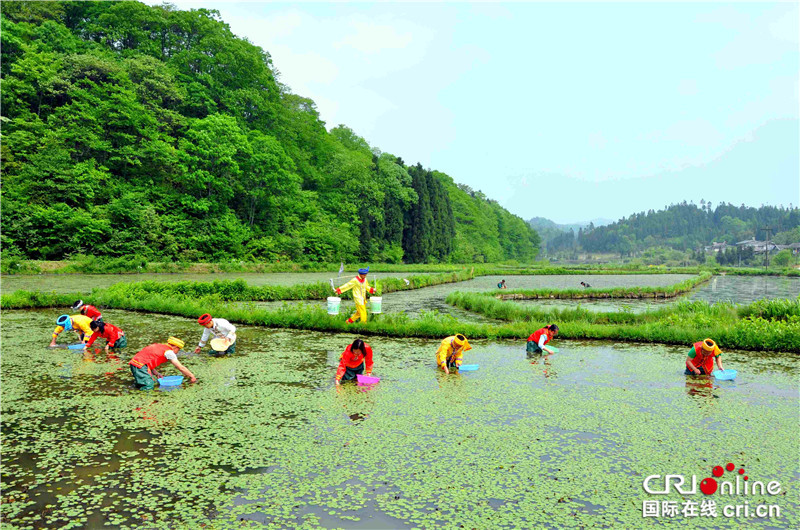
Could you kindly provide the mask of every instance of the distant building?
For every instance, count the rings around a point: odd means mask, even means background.
[[[724,252],[730,246],[725,242],[718,243],[716,242],[712,242],[712,245],[704,247],[705,252]]]
[[[776,252],[779,248],[779,246],[770,242],[767,249],[767,242],[751,239],[735,243],[736,246],[744,248],[752,248],[755,253],[764,253],[766,249],[769,253]]]
[[[800,242],[796,242],[798,243],[794,243],[786,245],[776,245],[778,250],[788,249],[791,250],[793,255],[797,255],[800,254]]]

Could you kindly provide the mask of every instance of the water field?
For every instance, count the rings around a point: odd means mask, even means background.
[[[375,350],[375,372],[382,382],[372,388],[332,384],[340,353],[356,335],[238,326],[237,353],[227,359],[189,353],[179,358],[200,380],[169,391],[136,392],[127,362],[140,348],[173,335],[183,338],[191,352],[202,331],[193,319],[110,309],[103,310],[104,318],[126,330],[130,342],[121,355],[46,348],[58,309],[2,310],[1,348],[2,480],[0,522],[4,528],[264,528],[539,528],[594,527],[637,528],[679,522],[685,526],[709,528],[795,528],[800,526],[800,473],[797,466],[800,369],[796,354],[780,352],[759,353],[724,349],[724,367],[740,372],[735,382],[683,376],[687,346],[555,339],[557,354],[527,356],[524,341],[471,340],[474,349],[465,353],[465,363],[479,364],[479,370],[447,376],[437,370],[433,358],[439,340],[365,337]],[[682,495],[653,496],[642,490],[644,477],[660,473],[711,478],[711,467],[729,462],[746,470],[751,481],[779,481],[780,495],[713,496],[717,503],[773,506],[772,517],[680,517],[680,521],[642,518],[644,501],[686,502]],[[415,315],[436,310],[464,321],[491,322],[488,318],[447,305],[443,300],[452,291],[492,291],[503,277],[494,276],[384,295],[384,311]],[[716,277],[681,298],[742,302],[769,297],[795,298],[800,292],[800,277]],[[575,288],[583,280],[595,287],[667,286],[688,279],[690,275],[505,276],[510,289]],[[251,282],[274,276],[285,282],[327,281],[331,273],[283,274],[231,275]],[[653,300],[546,301],[516,303],[607,304],[613,312],[635,302],[653,308]],[[51,289],[85,293],[92,275],[50,275],[71,280]],[[323,301],[242,303],[271,307],[292,304],[324,305]],[[352,306],[347,293],[343,298],[342,319]],[[222,279],[217,275],[191,275],[197,280]],[[166,363],[165,375],[178,373]]]
[[[332,386],[339,353],[355,337],[241,326],[238,353],[229,359],[190,354],[181,360],[199,377],[199,383],[168,392],[134,391],[126,360],[140,348],[174,333],[191,343],[200,337],[197,325],[187,319],[110,310],[105,317],[130,332],[129,350],[120,356],[43,348],[48,340],[29,331],[52,327],[53,311],[4,311],[2,343],[3,524],[9,528],[130,527],[256,527],[393,528],[578,527],[639,527],[642,523],[643,477],[669,472],[710,476],[711,466],[730,461],[745,466],[752,479],[779,481],[786,495],[748,497],[748,502],[779,505],[781,519],[748,519],[747,526],[789,528],[798,526],[797,422],[799,367],[793,354],[726,351],[725,364],[742,374],[735,382],[715,382],[682,376],[686,348],[606,342],[557,341],[559,354],[527,358],[522,343],[476,341],[465,362],[480,364],[480,370],[447,377],[437,372],[431,359],[438,341],[372,338],[379,385],[369,391],[353,386]],[[741,520],[717,518],[713,527],[739,527]],[[690,527],[710,522],[688,519]]]

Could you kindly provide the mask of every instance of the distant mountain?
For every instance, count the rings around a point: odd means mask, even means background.
[[[591,225],[592,224],[596,227],[609,225],[615,222],[614,220],[603,218],[595,218],[590,221]]]
[[[548,219],[541,217],[534,217],[527,223],[539,233],[541,240],[541,244],[545,251],[554,251],[574,246],[578,232],[582,229],[586,230],[590,226],[594,228],[608,225],[613,223],[614,221],[602,218],[598,218],[582,223],[560,224]]]
[[[534,217],[528,221],[528,224],[537,231],[541,229],[556,229],[563,232],[567,232],[570,230],[576,231],[581,228],[587,228],[590,224],[596,227],[605,226],[614,223],[612,219],[598,218],[593,219],[587,222],[583,222],[564,224],[555,223],[554,221],[541,217]]]

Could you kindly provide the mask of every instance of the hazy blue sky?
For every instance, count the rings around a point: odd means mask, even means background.
[[[684,200],[797,206],[800,202],[799,40],[800,14],[797,3],[437,3],[300,3],[175,2],[182,9],[201,6],[218,10],[234,32],[269,51],[282,81],[296,93],[313,99],[328,127],[345,124],[377,148],[449,174],[457,181],[479,189],[525,220],[538,215],[561,223],[618,217]]]

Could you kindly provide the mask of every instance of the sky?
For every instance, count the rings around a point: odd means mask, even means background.
[[[380,150],[445,173],[494,199],[521,218],[544,217],[560,223],[586,222],[598,218],[613,219],[683,201],[786,206],[800,204],[800,10],[797,3],[592,2],[588,3],[282,3],[203,1],[171,1],[181,9],[203,7],[217,10],[234,33],[269,51],[280,80],[296,94],[313,99],[328,129],[343,123]]]

